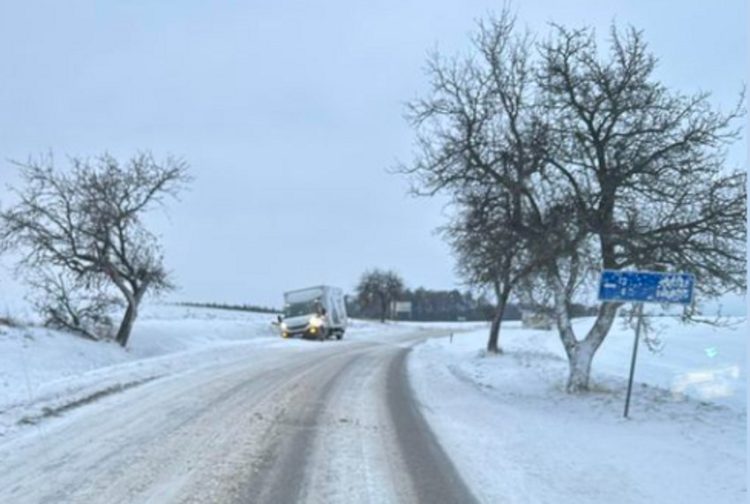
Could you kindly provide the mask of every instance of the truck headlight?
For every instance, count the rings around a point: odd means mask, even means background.
[[[318,328],[322,326],[324,322],[324,321],[321,317],[316,316],[312,317],[311,317],[309,322],[311,327]]]
[[[286,331],[288,328],[287,324],[285,322],[281,322],[280,325],[280,327],[282,331]]]

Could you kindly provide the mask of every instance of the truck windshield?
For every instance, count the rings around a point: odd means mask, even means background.
[[[314,301],[309,301],[293,303],[286,305],[284,311],[284,317],[294,317],[311,314],[318,313],[320,304],[317,300],[312,300]]]

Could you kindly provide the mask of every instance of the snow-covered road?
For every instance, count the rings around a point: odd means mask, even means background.
[[[0,445],[0,502],[81,502],[90,503],[145,502],[471,502],[473,498],[426,425],[414,403],[405,371],[405,356],[411,345],[430,336],[446,335],[445,331],[392,333],[388,338],[323,343],[292,342],[288,345],[226,345],[226,354],[204,365],[190,367],[99,398],[14,433]]]

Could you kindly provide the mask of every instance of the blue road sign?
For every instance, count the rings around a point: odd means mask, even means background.
[[[647,302],[665,304],[690,304],[692,300],[694,281],[693,275],[684,273],[671,273],[632,271],[604,270],[601,275],[599,291],[599,300],[604,301],[635,302]]]

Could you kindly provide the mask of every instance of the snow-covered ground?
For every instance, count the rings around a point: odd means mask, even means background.
[[[567,366],[557,333],[521,329],[516,322],[505,323],[502,334],[503,356],[487,356],[483,353],[486,325],[352,322],[344,342],[376,340],[436,327],[455,328],[454,338],[433,339],[415,348],[409,360],[410,377],[428,422],[472,490],[485,502],[537,503],[746,502],[746,325],[738,323],[731,327],[683,326],[674,319],[655,319],[653,323],[665,345],[658,355],[641,346],[629,421],[621,418],[633,333],[618,321],[594,361],[594,393],[574,398],[563,392]],[[273,347],[284,347],[284,355],[305,351],[319,343],[279,338],[271,315],[208,309],[155,305],[143,307],[127,351],[114,344],[96,343],[42,327],[0,327],[0,438],[46,417],[104,394],[168,375],[175,376],[201,367],[259,358]],[[584,332],[591,319],[576,320],[577,332]]]
[[[171,375],[208,364],[252,357],[264,348],[279,346],[303,349],[316,342],[281,339],[273,324],[274,315],[236,311],[164,305],[145,305],[137,319],[127,350],[114,343],[94,342],[62,332],[34,326],[16,327],[0,326],[0,436],[50,414],[94,397],[167,375]],[[420,324],[384,324],[352,320],[344,341],[386,337],[419,329]]]
[[[451,343],[448,338],[433,339],[417,347],[408,361],[412,382],[428,422],[466,480],[483,502],[536,503],[747,503],[746,470],[746,357],[748,328],[744,320],[736,318],[734,327],[684,326],[675,319],[655,319],[654,324],[665,344],[660,354],[654,354],[641,344],[629,420],[622,418],[633,332],[618,321],[593,362],[594,393],[576,397],[563,393],[567,369],[564,352],[556,332],[521,329],[517,323],[505,323],[501,337],[505,355],[488,357],[483,351],[487,330],[456,334]],[[591,318],[575,321],[579,335],[591,324]]]

